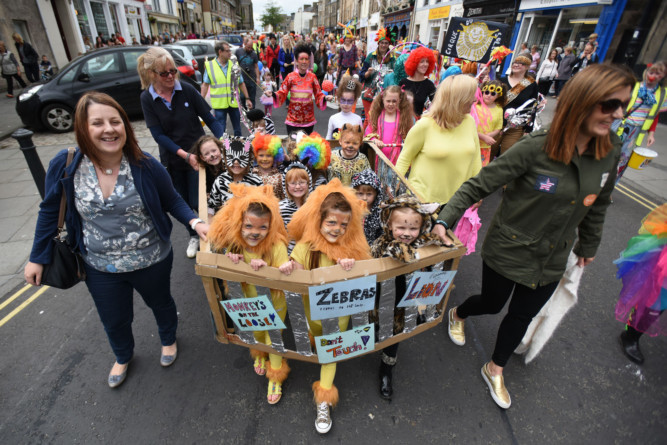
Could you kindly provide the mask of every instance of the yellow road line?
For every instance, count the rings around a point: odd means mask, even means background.
[[[40,289],[28,299],[1,320],[0,321],[0,327],[1,327],[12,318],[30,304],[43,293],[51,287],[48,286],[42,286],[42,288]]]
[[[650,206],[636,198],[624,190],[617,187],[617,191],[625,195],[636,202],[650,210],[654,210],[657,206]]]
[[[617,188],[620,188],[627,192],[632,194],[642,200],[646,203],[653,206],[653,207],[657,207],[658,205],[637,192],[634,191],[628,187],[620,184],[617,184]]]
[[[17,298],[27,290],[33,286],[29,284],[26,284],[23,288],[18,291],[4,302],[0,305],[0,310],[1,310]]]

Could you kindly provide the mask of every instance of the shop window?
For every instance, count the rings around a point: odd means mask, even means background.
[[[82,0],[74,0],[75,12],[78,24],[82,37],[88,37],[93,43],[94,38],[90,29],[89,19],[84,6]]]
[[[93,19],[98,35],[102,35],[104,39],[108,39],[110,36],[109,28],[108,27],[106,18],[104,13],[103,4],[96,2],[91,2],[90,5],[93,15]]]
[[[430,34],[428,42],[426,42],[430,47],[435,48],[436,48],[438,43],[440,32],[440,26],[433,26],[431,29],[431,34]]]

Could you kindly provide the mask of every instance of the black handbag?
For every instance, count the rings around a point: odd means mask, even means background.
[[[65,191],[63,190],[60,207],[57,233],[53,240],[53,250],[51,256],[51,260],[49,264],[45,264],[42,275],[41,284],[61,289],[66,289],[70,288],[79,282],[85,279],[86,275],[81,255],[73,250],[66,239],[63,229],[66,209],[66,200]],[[74,154],[74,149],[69,147],[66,168],[70,165]],[[67,177],[66,171],[62,177]]]

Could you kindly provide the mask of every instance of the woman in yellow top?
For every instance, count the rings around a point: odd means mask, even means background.
[[[482,167],[479,141],[476,124],[470,113],[475,97],[478,82],[473,78],[466,75],[449,76],[438,86],[432,106],[407,134],[403,148],[396,164],[397,171],[404,175],[410,167],[409,181],[424,202],[447,203],[463,182],[476,175]]]
[[[371,259],[370,250],[364,234],[362,220],[366,211],[366,203],[358,198],[352,188],[343,186],[337,177],[327,184],[319,186],[310,194],[305,204],[297,210],[288,226],[289,235],[298,241],[291,255],[291,262],[280,267],[281,272],[289,274],[293,270],[303,269],[310,270],[322,267],[329,267],[338,264],[347,272],[353,268],[356,260]],[[338,388],[333,384],[336,370],[336,363],[321,364],[320,380],[313,383],[314,398],[317,405],[316,430],[322,434],[327,433],[333,425],[329,409],[338,402]],[[322,323],[318,320],[312,320],[310,312],[310,303],[307,295],[304,295],[304,307],[312,336],[322,336]],[[339,328],[341,332],[347,329],[350,316],[338,317]]]
[[[234,196],[216,214],[211,223],[213,235],[210,239],[212,246],[217,250],[227,249],[227,255],[236,265],[241,261],[249,264],[256,272],[262,267],[278,267],[288,263],[287,248],[287,234],[280,215],[278,199],[274,196],[272,185],[255,186],[239,183],[234,183],[229,186]],[[268,354],[269,364],[266,360],[267,354],[259,350],[249,349],[254,360],[254,371],[259,375],[265,375],[269,379],[267,397],[268,404],[277,404],[282,394],[282,384],[289,374],[290,369],[286,361],[280,355]],[[272,306],[284,322],[287,310],[284,292],[271,289]],[[243,293],[246,298],[254,298],[258,296],[256,286],[242,282]],[[271,344],[268,331],[255,331],[255,337],[258,341],[267,345]]]

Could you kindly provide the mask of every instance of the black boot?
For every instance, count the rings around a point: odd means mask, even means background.
[[[623,351],[628,358],[632,361],[638,364],[642,364],[644,361],[644,357],[639,347],[639,337],[642,334],[631,328],[628,329],[632,329],[632,331],[628,330],[622,332],[619,338],[620,343]],[[636,331],[639,335],[634,334]]]
[[[393,365],[388,365],[382,361],[381,364],[379,373],[380,381],[380,391],[381,397],[387,400],[391,400],[393,392],[392,383],[392,371]]]

